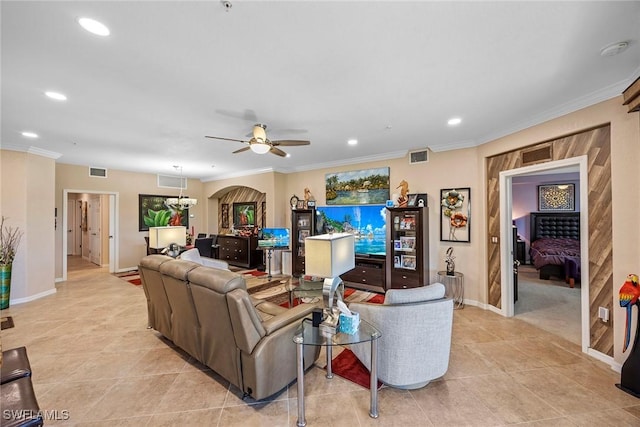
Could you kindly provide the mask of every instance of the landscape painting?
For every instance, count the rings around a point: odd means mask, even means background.
[[[326,203],[329,205],[352,205],[375,204],[385,204],[390,198],[389,167],[344,172],[330,173],[325,175],[326,194]]]

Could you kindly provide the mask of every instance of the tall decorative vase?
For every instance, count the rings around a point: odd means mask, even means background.
[[[9,308],[11,278],[12,264],[7,265],[0,265],[0,309],[5,309]]]

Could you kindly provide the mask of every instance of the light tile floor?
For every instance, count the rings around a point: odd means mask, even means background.
[[[68,413],[68,420],[48,420],[45,425],[93,426],[295,426],[297,418],[296,383],[266,401],[242,400],[240,391],[146,328],[146,304],[143,290],[109,274],[104,269],[89,267],[69,272],[68,281],[58,284],[56,294],[28,303],[12,306],[2,314],[13,316],[16,327],[2,331],[2,347],[6,349],[25,345],[32,363],[34,384],[40,407],[61,418]],[[455,312],[452,350],[449,370],[444,377],[419,390],[407,391],[384,387],[379,393],[379,419],[368,417],[369,391],[339,377],[327,380],[321,367],[313,367],[305,376],[307,426],[497,426],[517,424],[527,426],[640,426],[640,401],[614,387],[620,375],[582,353],[578,346],[520,320],[504,318],[491,312],[468,306]]]

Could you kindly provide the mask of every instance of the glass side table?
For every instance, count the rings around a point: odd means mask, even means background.
[[[342,333],[330,334],[322,333],[319,328],[312,325],[311,319],[304,319],[294,335],[293,340],[296,344],[297,364],[298,419],[297,426],[302,427],[306,426],[304,401],[304,356],[303,345],[326,346],[327,368],[326,376],[329,380],[333,377],[331,363],[333,346],[339,346],[370,342],[371,348],[370,398],[370,417],[378,418],[377,397],[377,341],[381,334],[375,327],[361,319],[357,332],[352,335]]]
[[[454,309],[459,309],[464,308],[464,274],[460,272],[454,272],[454,276],[447,275],[446,271],[437,271],[437,281],[444,284],[446,289],[446,295],[451,297],[454,302]]]

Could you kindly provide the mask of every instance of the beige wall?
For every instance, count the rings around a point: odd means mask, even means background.
[[[0,210],[2,215],[8,218],[6,225],[19,228],[24,233],[12,268],[11,301],[25,301],[55,292],[54,262],[52,254],[57,250],[54,244],[54,187],[55,163],[53,159],[34,154],[5,150],[0,150],[2,189]]]
[[[75,193],[117,193],[117,223],[115,235],[119,249],[119,254],[116,263],[116,268],[121,271],[136,268],[140,259],[147,253],[144,238],[149,232],[139,232],[138,215],[138,194],[179,195],[179,189],[158,188],[157,183],[157,175],[136,173],[114,170],[109,170],[107,178],[90,177],[86,166],[79,166],[58,163],[55,172],[55,205],[59,212],[63,212],[63,193],[65,189]],[[199,202],[190,212],[189,225],[194,227],[195,232],[207,232],[204,225],[206,221],[204,215],[206,204],[202,199],[203,189],[203,184],[198,180],[189,179],[184,194],[198,198]],[[56,234],[56,250],[55,269],[56,277],[62,277],[62,254],[66,253],[62,248],[62,227],[58,227]]]
[[[479,175],[476,148],[436,153],[431,152],[429,162],[425,163],[410,164],[408,156],[400,158],[301,172],[288,175],[286,190],[286,202],[279,205],[288,208],[288,199],[294,194],[300,198],[304,196],[304,189],[309,188],[316,201],[318,206],[326,205],[325,188],[325,174],[331,173],[383,167],[390,167],[390,177],[391,193],[399,193],[398,186],[402,180],[409,182],[409,193],[427,193],[429,209],[429,246],[430,260],[429,264],[431,282],[435,279],[436,272],[445,269],[444,254],[448,247],[453,247],[456,258],[456,269],[465,275],[465,298],[481,301],[483,280],[479,273],[481,264],[475,255],[480,245],[479,227],[475,225],[482,220],[482,204],[476,204],[479,187],[477,181]],[[471,243],[440,242],[440,222],[439,195],[441,189],[471,187]],[[287,227],[291,227],[290,209],[287,209]]]
[[[613,293],[615,301],[613,301],[614,335],[614,360],[621,364],[626,357],[621,351],[625,320],[625,310],[619,307],[618,299],[618,291],[628,274],[640,272],[640,249],[637,243],[640,238],[640,228],[637,224],[640,205],[640,180],[637,173],[637,169],[640,159],[640,113],[628,114],[622,104],[622,97],[618,97],[496,140],[479,147],[477,160],[479,169],[483,173],[478,182],[486,182],[484,163],[486,157],[536,143],[575,133],[607,123],[611,124],[612,201],[613,219]],[[486,259],[486,244],[482,244],[478,256],[482,263],[482,278],[487,276]],[[483,202],[486,198],[486,184],[479,187]],[[483,221],[482,235],[486,240],[486,221]]]

